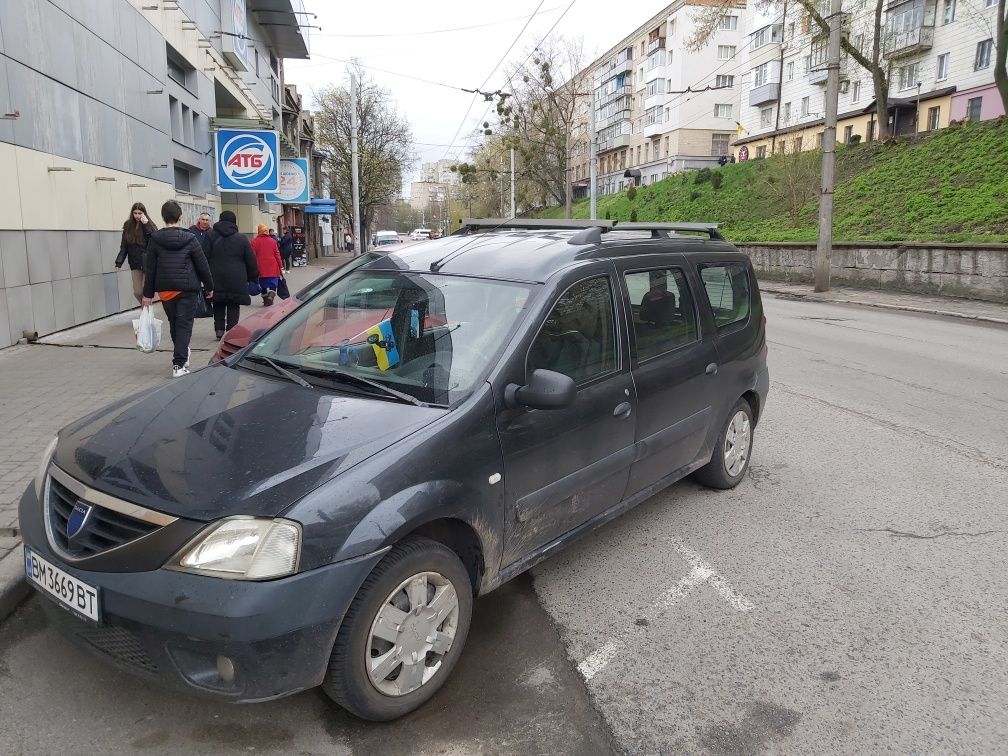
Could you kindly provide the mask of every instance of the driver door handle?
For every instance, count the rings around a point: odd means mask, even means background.
[[[717,374],[718,370],[718,365],[715,363],[711,363],[706,366],[705,372],[709,376],[713,376]]]
[[[616,406],[613,412],[614,417],[623,418],[627,417],[631,414],[632,408],[631,404],[628,402],[623,402]]]

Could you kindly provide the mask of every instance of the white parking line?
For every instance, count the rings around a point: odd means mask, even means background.
[[[646,619],[651,620],[683,599],[696,587],[705,583],[710,584],[730,606],[741,612],[747,612],[755,606],[749,600],[738,594],[724,578],[677,538],[673,537],[668,540],[670,544],[691,567],[691,571],[673,587],[644,609],[642,613]],[[646,625],[635,625],[621,636],[606,643],[587,656],[577,667],[578,671],[586,681],[590,680],[609,664],[630,642],[634,637],[646,633]]]

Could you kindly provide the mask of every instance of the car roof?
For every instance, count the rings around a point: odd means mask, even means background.
[[[685,235],[654,238],[636,229],[599,235],[586,241],[584,230],[569,228],[500,229],[483,232],[455,234],[395,252],[362,267],[369,270],[394,270],[462,275],[526,282],[543,283],[559,271],[576,264],[599,259],[656,254],[685,254],[699,264],[710,257],[748,259],[732,245],[721,239],[707,239]]]

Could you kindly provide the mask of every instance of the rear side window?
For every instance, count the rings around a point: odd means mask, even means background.
[[[529,351],[526,365],[529,374],[536,369],[547,369],[565,374],[581,384],[616,369],[616,348],[611,285],[608,277],[603,276],[582,281],[568,288],[554,306]]]
[[[751,297],[749,279],[746,267],[742,262],[701,266],[699,270],[710,305],[712,309],[716,326],[720,330],[733,324],[745,321],[749,317]]]
[[[630,300],[638,360],[642,361],[696,341],[698,337],[696,318],[692,299],[683,272],[678,269],[659,269],[626,273],[625,278]]]

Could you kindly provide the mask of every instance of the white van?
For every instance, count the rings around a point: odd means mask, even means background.
[[[413,230],[410,235],[410,239],[415,241],[418,240],[424,240],[429,239],[431,234],[431,229],[419,228]]]

